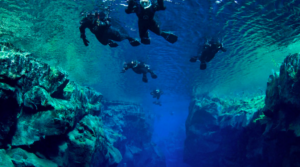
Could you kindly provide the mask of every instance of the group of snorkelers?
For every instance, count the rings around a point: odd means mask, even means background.
[[[155,3],[150,0],[128,0],[128,5],[125,11],[127,14],[136,13],[138,20],[139,35],[142,44],[149,45],[150,41],[148,30],[152,31],[157,35],[162,36],[164,39],[173,44],[177,41],[178,37],[172,33],[166,31],[162,31],[154,17],[156,11],[165,10],[166,8],[164,4],[163,0],[158,0]],[[85,33],[85,29],[88,28],[96,37],[99,42],[104,45],[108,45],[111,47],[117,47],[118,45],[115,41],[119,42],[127,39],[132,46],[137,46],[141,44],[138,40],[131,37],[126,33],[122,33],[121,30],[111,26],[111,20],[106,13],[102,12],[94,12],[92,13],[82,13],[86,16],[81,20],[80,31],[81,37],[85,46],[88,46],[89,42],[86,37]],[[204,47],[200,56],[191,57],[190,62],[196,62],[198,59],[200,62],[200,69],[205,70],[207,65],[205,64],[210,61],[214,58],[216,53],[220,50],[224,52],[227,51],[219,41],[210,40],[205,43]],[[148,82],[147,73],[150,73],[152,78],[156,80],[157,76],[146,63],[134,60],[123,65],[122,73],[131,68],[135,73],[139,74],[143,74],[142,81],[146,83]],[[151,91],[151,95],[155,98],[159,99],[163,92],[158,89]],[[160,105],[162,104],[158,101],[153,104]]]

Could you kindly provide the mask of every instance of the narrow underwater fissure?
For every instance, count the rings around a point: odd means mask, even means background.
[[[154,17],[161,29],[178,36],[178,41],[172,45],[172,40],[154,33],[149,33],[151,44],[135,46],[137,42],[132,40],[113,43],[99,42],[93,34],[94,30],[87,30],[84,37],[79,30],[82,13],[98,10],[107,11],[111,20],[112,27],[140,41],[139,34],[138,21],[135,14],[128,15],[124,12],[128,4],[123,1],[88,0],[64,1],[36,0],[20,1],[2,0],[0,4],[1,13],[0,30],[0,116],[0,155],[4,163],[13,166],[63,166],[156,167],[205,167],[272,166],[299,166],[300,145],[299,84],[299,37],[300,32],[299,19],[300,0],[289,1],[277,0],[217,0],[185,1],[181,0],[165,1],[166,9],[156,13]],[[199,70],[200,62],[190,63],[190,58],[199,55],[208,39],[220,39],[227,51],[218,53],[206,66],[206,70]],[[153,78],[148,74],[147,84],[141,75],[136,75],[132,70],[122,73],[123,63],[136,60],[144,63],[158,76]],[[151,97],[150,92],[158,89],[163,90],[164,94],[158,100]],[[22,51],[32,52],[31,56]],[[89,41],[87,48],[85,39]],[[109,44],[105,46],[100,43]]]

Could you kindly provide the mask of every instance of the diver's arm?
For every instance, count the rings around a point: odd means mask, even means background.
[[[81,34],[81,38],[86,38],[85,33],[85,29],[88,28],[89,24],[89,20],[87,18],[83,18],[85,19],[81,19],[83,20],[79,23],[81,24],[79,28]]]
[[[135,13],[136,9],[136,6],[134,0],[128,0],[128,5],[126,9],[125,10],[126,13],[128,14]]]
[[[164,0],[157,0],[157,4],[155,6],[155,10],[157,11],[161,10],[165,10],[166,8],[164,4]]]
[[[228,50],[222,46],[224,45],[222,43],[221,46],[220,50],[224,52],[226,52]]]
[[[122,73],[126,73],[124,72],[130,68],[128,65],[129,64],[124,64],[123,68],[121,72]]]
[[[87,28],[91,25],[90,20],[89,20],[86,18],[85,18],[81,21],[80,25],[81,24],[79,28],[81,36],[80,34],[80,36],[82,39],[86,47],[87,46],[88,46],[89,41],[86,39],[85,30]]]
[[[220,50],[224,52],[226,52],[228,50],[222,47]]]

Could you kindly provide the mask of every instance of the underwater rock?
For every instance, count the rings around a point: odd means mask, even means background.
[[[280,68],[280,73],[277,72],[270,76],[267,85],[266,95],[265,99],[258,97],[249,101],[242,100],[241,102],[233,101],[230,103],[223,100],[213,100],[213,98],[204,98],[200,100],[194,100],[190,105],[190,109],[189,116],[186,122],[186,129],[187,137],[185,143],[185,147],[184,158],[185,162],[192,166],[229,166],[227,167],[250,166],[264,167],[267,166],[278,167],[287,166],[294,167],[299,166],[300,162],[299,156],[300,152],[300,89],[299,54],[294,54],[286,57]]]
[[[55,163],[46,159],[42,159],[37,157],[36,155],[32,153],[28,153],[28,152],[20,148],[16,148],[16,149],[9,150],[7,153],[8,156],[10,156],[11,160],[16,167],[53,167],[57,167],[59,166]]]
[[[67,153],[68,151],[69,162],[70,166],[75,167],[89,167],[93,156],[96,150],[100,149],[96,155],[95,160],[97,160],[97,166],[117,166],[122,159],[122,157],[120,153],[117,149],[113,148],[112,143],[107,142],[102,129],[102,125],[98,117],[89,115],[87,115],[77,124],[75,129],[68,134],[69,138],[68,148]]]
[[[5,150],[4,149],[0,149],[0,166],[3,167],[14,167],[14,166],[9,156],[7,155]]]
[[[120,167],[154,167],[152,166],[161,167],[165,167],[166,165],[165,158],[163,154],[157,146],[151,142],[153,129],[153,117],[147,116],[143,109],[140,105],[122,102],[103,101],[103,106],[102,111],[100,115],[104,123],[104,130],[105,134],[110,141],[115,142],[114,146],[119,149],[123,156],[123,160],[119,164]]]
[[[247,143],[247,139],[245,136],[245,129],[254,124],[253,120],[264,106],[264,95],[253,99],[245,100],[239,100],[231,101],[215,98],[206,97],[200,100],[194,100],[190,105],[189,114],[186,123],[186,137],[184,151],[184,161],[192,166],[242,166],[248,162],[241,162],[235,159],[238,153],[246,150],[246,148],[241,149],[243,144]],[[259,131],[254,133],[260,133]]]
[[[293,130],[296,135],[300,138],[300,129],[299,131],[300,123],[300,102],[299,104],[300,98],[300,54],[294,54],[286,57],[280,68],[280,73],[276,73],[270,76],[267,84],[266,97],[266,101],[265,99],[266,105],[264,111],[265,116],[271,119],[272,126],[283,131]]]
[[[34,59],[30,57],[29,53],[19,51],[9,47],[0,43],[0,129],[0,148],[7,149],[5,157],[5,152],[1,151],[0,156],[3,157],[3,161],[7,159],[7,155],[11,157],[11,161],[16,166],[60,166],[62,167],[73,166],[105,166],[110,167],[118,165],[122,158],[120,151],[113,147],[113,143],[106,138],[102,128],[103,126],[102,122],[97,116],[101,113],[102,99],[102,95],[90,88],[82,87],[71,81],[67,78],[67,74]]]

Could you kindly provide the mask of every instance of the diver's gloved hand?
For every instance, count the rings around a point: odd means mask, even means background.
[[[136,8],[134,0],[128,0],[128,6],[125,10],[125,11],[127,14],[134,13],[134,12]]]
[[[126,70],[125,69],[124,67],[120,73],[125,73]]]
[[[165,10],[166,8],[164,4],[164,0],[157,0],[158,8],[158,10]]]
[[[89,41],[87,40],[85,34],[82,33],[80,37],[80,39],[81,37],[83,41],[85,46],[88,46]]]
[[[88,46],[89,42],[85,37],[83,40],[85,46]]]
[[[131,7],[130,9],[128,6],[125,10],[126,13],[129,14],[134,13],[136,9],[136,7]]]

